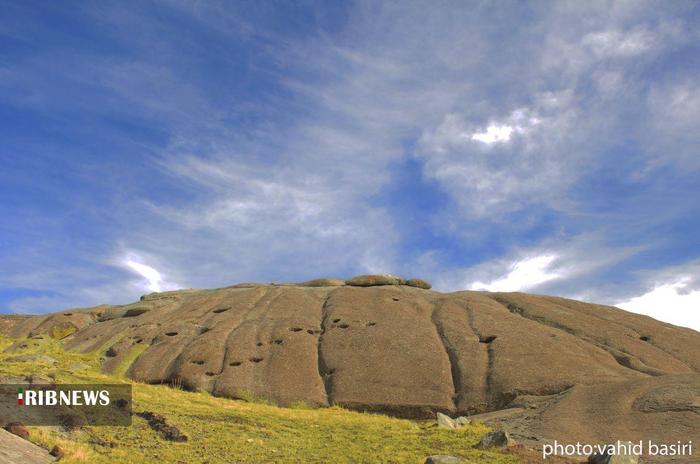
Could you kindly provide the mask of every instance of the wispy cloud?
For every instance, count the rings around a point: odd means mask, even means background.
[[[18,223],[0,226],[0,238],[27,236],[12,257],[0,254],[1,285],[66,291],[54,305],[128,301],[144,291],[182,286],[211,287],[243,280],[300,280],[325,275],[422,270],[440,289],[481,288],[545,292],[609,302],[625,301],[656,289],[634,271],[680,264],[700,254],[688,237],[699,227],[696,201],[699,147],[697,65],[692,59],[698,40],[691,3],[646,4],[642,2],[482,5],[361,2],[336,6],[318,4],[287,29],[289,10],[264,7],[253,12],[227,3],[168,2],[155,9],[147,4],[87,5],[74,18],[94,40],[89,48],[12,8],[19,20],[4,20],[2,27],[19,44],[29,44],[2,72],[1,95],[12,107],[38,118],[26,126],[48,130],[38,136],[13,126],[1,134],[12,156],[0,159],[0,187],[21,182],[31,187],[9,191],[27,203],[0,211]],[[16,299],[13,309],[33,306]],[[657,285],[676,285],[675,276]]]
[[[164,276],[156,269],[150,266],[137,261],[138,257],[125,257],[122,262],[125,267],[142,277],[145,281],[141,285],[144,289],[153,292],[161,292],[161,291],[177,289],[178,285],[173,283],[167,282]]]
[[[542,255],[524,259],[516,262],[511,265],[507,274],[499,277],[492,281],[487,283],[477,281],[470,284],[470,289],[475,290],[485,290],[499,292],[503,292],[524,291],[532,288],[549,281],[564,277],[562,274],[551,270],[552,265],[558,258],[554,255]]]

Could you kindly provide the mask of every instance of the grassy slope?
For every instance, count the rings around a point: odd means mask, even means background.
[[[133,383],[134,411],[153,411],[163,415],[190,438],[185,444],[168,442],[150,428],[144,420],[134,415],[132,427],[88,427],[70,432],[54,427],[29,427],[32,441],[50,449],[55,444],[62,445],[68,455],[60,462],[121,463],[283,463],[421,463],[429,454],[450,454],[470,458],[472,462],[488,464],[517,463],[516,456],[478,451],[471,448],[488,429],[480,424],[456,431],[438,429],[431,423],[421,423],[372,414],[364,414],[337,408],[309,409],[302,406],[295,408],[282,408],[254,401],[248,402],[217,398],[205,393],[191,393],[164,386]],[[99,372],[99,353],[83,354],[63,351],[59,343],[53,340],[34,341],[22,352],[46,354],[60,361],[56,366],[38,363],[11,363],[4,360],[10,355],[1,352],[14,341],[0,337],[0,375],[52,374],[59,383],[119,383],[128,381],[122,377],[105,375]]]

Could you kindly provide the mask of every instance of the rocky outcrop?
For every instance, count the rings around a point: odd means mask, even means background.
[[[499,448],[503,448],[513,446],[516,444],[507,431],[492,431],[483,436],[474,448],[480,449]]]
[[[55,458],[49,454],[46,450],[7,431],[0,429],[0,461],[4,464],[44,464],[54,462]]]
[[[432,285],[426,281],[422,279],[416,278],[413,278],[406,280],[405,285],[407,285],[413,287],[420,288],[428,290],[432,288]]]
[[[462,292],[442,293],[406,285],[403,279],[391,276],[362,276],[345,281],[346,285],[274,285],[250,284],[219,289],[152,294],[130,305],[87,308],[0,323],[3,332],[20,339],[9,351],[20,351],[47,336],[54,326],[68,320],[78,329],[61,340],[68,349],[84,352],[99,350],[104,354],[103,369],[108,372],[127,365],[126,375],[142,382],[171,384],[233,398],[263,398],[285,406],[299,400],[315,406],[338,405],[363,411],[378,411],[404,417],[434,418],[437,411],[454,417],[508,411],[507,417],[493,418],[494,425],[509,431],[516,440],[534,436],[562,441],[594,443],[614,441],[622,435],[633,441],[648,438],[671,442],[696,437],[700,384],[700,333],[613,308],[559,298],[515,293]]]
[[[376,275],[364,275],[356,276],[345,281],[346,285],[363,287],[391,285],[406,285],[406,280],[397,276],[386,274]]]

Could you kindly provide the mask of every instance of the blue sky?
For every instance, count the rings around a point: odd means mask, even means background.
[[[40,313],[67,307],[129,302],[146,292],[184,287],[217,287],[243,281],[291,281],[379,272],[427,278],[439,290],[482,289],[546,293],[617,305],[677,324],[700,329],[700,8],[695,2],[128,2],[0,2],[0,311]]]

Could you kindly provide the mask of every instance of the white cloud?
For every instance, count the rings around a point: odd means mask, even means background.
[[[650,316],[655,319],[700,331],[700,290],[688,289],[692,279],[688,276],[682,276],[676,280],[658,285],[642,295],[620,302],[614,305],[629,311]]]
[[[506,213],[539,203],[554,207],[566,204],[565,190],[581,173],[575,168],[587,156],[591,156],[585,149],[587,142],[579,143],[580,132],[574,126],[577,111],[570,92],[558,92],[543,92],[536,95],[532,108],[522,107],[511,111],[504,119],[492,119],[484,129],[469,120],[466,113],[448,113],[436,127],[424,131],[419,143],[417,156],[424,161],[424,172],[427,177],[438,181],[453,197],[462,208],[465,215],[473,217],[489,216],[496,219]]]
[[[487,283],[478,281],[473,283],[468,287],[472,290],[484,290],[500,292],[507,292],[527,290],[546,282],[564,277],[562,273],[551,269],[557,259],[557,255],[542,255],[526,258],[511,264],[508,273],[493,280]]]
[[[514,128],[508,125],[489,125],[484,132],[476,132],[472,134],[471,139],[487,144],[490,144],[498,142],[505,142],[509,141],[513,132]]]
[[[626,247],[608,244],[604,233],[582,235],[566,238],[552,238],[544,240],[537,246],[529,248],[515,248],[503,256],[466,268],[455,270],[440,269],[440,258],[434,254],[425,255],[426,262],[421,264],[433,271],[435,288],[444,291],[450,291],[468,289],[485,289],[495,291],[534,291],[538,293],[558,295],[580,300],[601,303],[615,300],[614,296],[619,294],[620,289],[604,288],[596,279],[600,271],[615,265],[643,250],[643,247]]]
[[[157,269],[138,261],[140,258],[127,256],[121,261],[123,266],[138,275],[144,278],[146,280],[139,283],[139,287],[152,292],[159,292],[169,290],[177,289],[178,285],[173,283],[167,282],[164,276]]]
[[[655,38],[647,29],[640,28],[627,32],[623,32],[615,30],[610,30],[594,32],[585,35],[582,40],[582,44],[589,49],[599,57],[629,57],[639,55],[651,49],[654,44]]]

